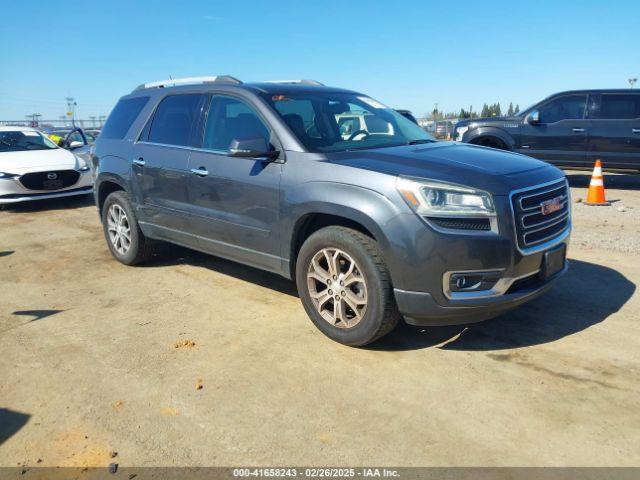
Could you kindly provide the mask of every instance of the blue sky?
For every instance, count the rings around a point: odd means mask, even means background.
[[[79,118],[109,113],[117,99],[141,83],[170,77],[229,74],[244,80],[311,78],[330,85],[359,90],[395,108],[409,108],[420,117],[437,103],[443,111],[459,111],[460,107],[480,109],[483,102],[519,103],[522,108],[556,91],[577,88],[626,87],[628,77],[640,77],[640,0],[601,1],[401,1],[189,1],[127,1],[69,2],[62,0],[55,3],[41,1],[13,2],[5,6],[0,28],[2,52],[0,83],[0,119],[23,119],[25,114],[37,112],[55,120],[66,112],[64,96],[76,97]]]

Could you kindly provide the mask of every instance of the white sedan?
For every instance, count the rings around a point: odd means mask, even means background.
[[[85,160],[69,151],[59,147],[42,133],[32,128],[7,126],[0,126],[0,205],[24,201],[90,194],[93,190],[93,175]]]

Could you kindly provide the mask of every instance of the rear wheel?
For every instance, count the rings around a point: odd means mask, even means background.
[[[105,238],[112,255],[120,262],[127,265],[134,265],[143,262],[149,258],[152,252],[151,243],[140,230],[135,213],[127,193],[123,191],[115,191],[108,195],[102,209],[102,221]]]
[[[296,280],[300,297],[306,312],[314,323],[325,335],[341,343],[354,346],[362,346],[374,341],[390,332],[396,325],[400,317],[396,306],[389,274],[376,241],[358,231],[343,227],[326,227],[316,232],[307,239],[300,250],[296,267]]]

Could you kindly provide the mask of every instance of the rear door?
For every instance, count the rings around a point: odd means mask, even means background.
[[[560,166],[567,165],[583,166],[587,164],[586,155],[590,121],[586,116],[587,94],[569,94],[553,98],[538,108],[540,121],[536,124],[523,123],[521,129],[521,145],[519,152]]]
[[[159,235],[178,240],[171,235],[172,231],[185,231],[188,227],[187,213],[189,209],[187,185],[189,178],[189,158],[194,127],[198,121],[204,96],[200,94],[177,94],[167,96],[162,99],[141,135],[140,140],[134,144],[133,173],[136,195],[140,200],[140,206],[144,211],[147,221],[159,228]]]
[[[590,164],[594,163],[596,159],[600,159],[605,167],[616,168],[627,168],[640,169],[640,93],[604,93],[597,96],[593,109],[588,152],[588,159]]]
[[[273,270],[281,269],[279,238],[278,236],[281,164],[257,159],[232,157],[228,155],[229,144],[235,139],[264,138],[268,143],[277,144],[277,140],[266,122],[248,102],[235,96],[219,94],[211,97],[204,125],[201,148],[194,150],[190,158],[189,199],[192,215],[192,228],[199,237],[202,249],[228,258]]]

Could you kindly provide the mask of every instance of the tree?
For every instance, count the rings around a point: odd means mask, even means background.
[[[514,111],[514,114],[518,114],[520,111],[520,109],[518,104],[517,103]]]
[[[481,111],[481,117],[486,117],[490,116],[490,113],[488,105],[485,103]]]
[[[513,116],[514,114],[514,110],[512,102],[510,102],[509,105],[507,113],[508,116]]]

